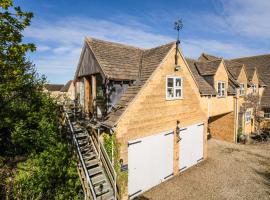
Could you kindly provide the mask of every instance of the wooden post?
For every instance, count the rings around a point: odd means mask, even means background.
[[[84,90],[85,95],[84,97],[85,113],[89,114],[87,113],[89,113],[89,108],[90,92],[90,85],[89,81],[85,76],[84,79],[84,86],[85,86],[84,88],[85,92]]]
[[[97,114],[96,111],[97,113],[96,108],[96,75],[91,75],[91,81],[92,91],[91,89],[92,93],[92,99],[93,111],[93,115],[96,115]]]

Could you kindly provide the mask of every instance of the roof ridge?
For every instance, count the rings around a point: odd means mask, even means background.
[[[176,43],[173,41],[165,44],[164,44],[154,47],[146,49],[143,50],[146,51],[157,49],[168,45],[173,45]]]
[[[201,61],[197,60],[194,62],[201,63],[207,63],[219,61],[221,62],[223,59],[224,58],[218,58],[214,60]]]
[[[119,42],[104,40],[99,39],[87,36],[86,39],[87,41],[92,42],[93,40],[109,44],[118,45],[125,47],[136,49],[144,51],[145,50],[147,49],[139,47],[138,47],[130,45],[124,44]]]

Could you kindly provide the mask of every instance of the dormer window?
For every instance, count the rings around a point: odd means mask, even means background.
[[[245,94],[245,87],[244,83],[240,83],[240,96],[244,96]]]
[[[183,84],[182,79],[181,77],[172,76],[168,76],[166,82],[166,99],[168,100],[172,100],[179,99],[183,98],[183,92],[182,88]]]
[[[253,85],[252,88],[253,95],[256,95],[257,94],[257,90],[256,85]]]
[[[218,84],[218,97],[225,97],[225,82],[223,81],[219,81]]]
[[[245,121],[246,123],[250,123],[251,121],[251,111],[246,111],[245,116]]]

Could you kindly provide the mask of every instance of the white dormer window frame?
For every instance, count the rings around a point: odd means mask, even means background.
[[[218,97],[225,97],[225,81],[218,81],[218,87],[217,85],[218,91]]]
[[[183,78],[178,76],[167,76],[166,79],[166,100],[174,100],[183,99]]]
[[[240,96],[244,96],[246,94],[245,89],[245,84],[244,83],[240,83]]]

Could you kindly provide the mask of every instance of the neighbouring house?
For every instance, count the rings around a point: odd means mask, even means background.
[[[208,86],[208,92],[212,87],[213,91],[211,97],[207,97],[201,92],[201,101],[207,113],[208,111],[209,123],[208,130],[212,137],[232,142],[236,142],[238,133],[241,132],[248,135],[255,131],[254,115],[252,106],[248,105],[246,98],[248,94],[258,95],[261,96],[265,87],[264,83],[259,76],[255,65],[247,67],[244,63],[238,62],[234,60],[225,60],[219,57],[203,53],[197,60],[187,59],[191,67],[194,75],[198,79],[198,82],[206,81],[211,87]],[[200,84],[203,88],[207,88],[204,84]]]
[[[61,102],[65,100],[63,99],[67,99],[74,100],[75,98],[75,87],[72,80],[69,80],[65,85],[61,84],[45,84],[44,92],[46,92],[50,94],[50,96],[56,99]]]
[[[223,59],[204,60],[200,59],[196,60],[186,58],[200,88],[201,99],[200,97],[201,104],[204,110],[207,114],[208,120],[208,132],[212,137],[232,142],[236,141],[236,126],[235,122],[236,118],[235,107],[235,99],[234,97],[236,93],[235,87],[238,86],[236,82],[232,80],[231,76],[226,67]]]
[[[73,80],[68,81],[61,89],[60,92],[62,92],[63,93],[65,98],[67,98],[71,100],[75,100],[75,86],[73,82]]]
[[[112,158],[113,162],[118,162],[121,166],[125,166],[122,173],[128,173],[126,187],[120,188],[123,192],[123,199],[132,198],[207,158],[207,131],[209,114],[202,103],[201,94],[205,95],[206,101],[218,92],[221,95],[225,95],[232,99],[225,91],[214,90],[210,82],[215,80],[219,75],[225,71],[223,86],[228,87],[228,76],[222,60],[213,64],[216,68],[208,82],[193,73],[186,60],[175,42],[149,49],[143,49],[116,43],[104,41],[92,38],[86,38],[75,75],[75,94],[83,110],[88,117],[88,126],[106,134],[113,134],[119,147],[118,157]],[[228,105],[226,113],[233,112],[233,106]],[[213,116],[221,114],[212,109]],[[206,88],[201,87],[201,83],[205,84]]]
[[[247,68],[251,70],[255,68],[256,68],[256,73],[259,74],[259,86],[264,87],[266,88],[262,91],[260,91],[261,99],[261,107],[264,113],[265,123],[266,125],[270,127],[270,54],[265,54],[267,55],[261,55],[248,57],[236,58],[232,60],[234,61],[245,64]]]
[[[45,92],[49,93],[52,97],[56,98],[60,96],[61,94],[62,96],[62,92],[60,90],[65,86],[62,84],[45,84],[44,92]]]

